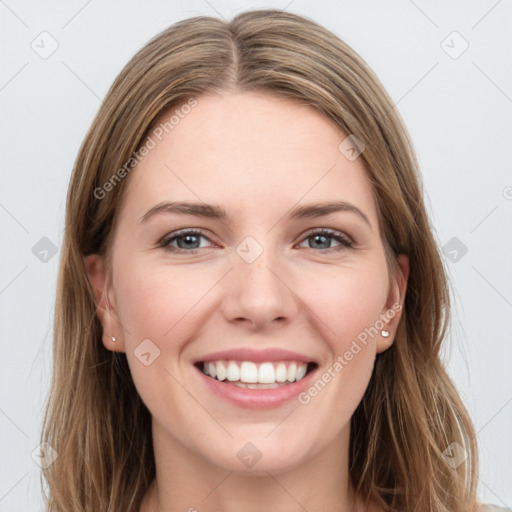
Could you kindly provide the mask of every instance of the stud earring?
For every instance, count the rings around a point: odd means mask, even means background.
[[[386,330],[382,330],[381,332],[381,336],[385,338],[389,337],[390,336],[390,332]]]
[[[111,336],[112,342],[115,343],[116,343],[116,338],[113,336]]]

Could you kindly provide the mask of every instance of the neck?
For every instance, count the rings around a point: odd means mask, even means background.
[[[286,512],[303,512],[307,510],[321,510],[341,512],[353,512],[365,510],[360,500],[355,498],[350,481],[348,469],[349,424],[325,450],[316,454],[303,463],[280,472],[265,470],[262,464],[258,473],[244,473],[217,466],[212,462],[189,450],[153,420],[153,442],[156,466],[156,477],[145,496],[139,512],[212,512],[220,510],[224,512],[259,512],[264,508]]]

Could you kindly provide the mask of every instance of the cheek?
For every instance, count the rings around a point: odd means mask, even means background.
[[[133,257],[130,261],[126,258],[119,262],[114,280],[115,297],[118,315],[123,328],[126,355],[136,384],[140,376],[146,388],[153,378],[158,383],[164,369],[178,378],[182,376],[182,361],[188,357],[187,348],[199,335],[208,318],[215,314],[219,307],[218,289],[216,285],[227,269],[216,266],[208,266],[207,263],[195,265],[170,265],[150,263],[146,259]],[[144,343],[159,356],[150,366],[145,367],[137,360]]]
[[[129,274],[124,275],[120,272],[118,276],[119,282],[113,284],[116,288],[116,301],[118,313],[121,322],[128,332],[126,338],[127,348],[135,349],[137,344],[148,337],[162,350],[178,351],[181,343],[187,336],[187,328],[196,316],[201,306],[201,299],[211,286],[207,275],[203,272],[193,272],[178,268],[164,268],[133,265]]]
[[[316,292],[310,294],[312,308],[319,317],[315,327],[323,343],[328,346],[329,360],[323,362],[312,385],[299,396],[299,401],[305,408],[310,419],[312,430],[321,429],[324,434],[324,440],[332,440],[338,433],[340,428],[347,423],[362,399],[367,388],[373,371],[376,353],[376,339],[380,331],[375,327],[387,297],[387,274],[382,275],[379,268],[369,266],[363,270],[345,269],[338,271],[336,276],[331,278],[323,294],[315,287]]]
[[[379,335],[378,322],[387,298],[388,286],[388,277],[384,259],[376,259],[363,265],[347,265],[325,273],[316,273],[316,279],[309,275],[309,282],[316,285],[302,289],[302,295],[318,318],[315,325],[317,336],[328,346],[330,359],[322,364],[317,379],[314,384],[305,394],[301,403],[306,404],[311,401],[314,408],[320,403],[328,410],[347,421],[352,414],[362,398],[372,374],[376,353],[376,340]]]
[[[323,275],[317,272],[315,276],[310,275],[308,280],[304,275],[300,278],[303,282],[301,295],[318,317],[319,321],[318,325],[323,326],[322,331],[325,339],[330,341],[331,348],[337,353],[343,352],[348,349],[351,341],[361,333],[375,325],[386,302],[388,289],[386,267],[380,262],[376,261],[363,265],[337,268],[334,272]],[[305,287],[305,282],[314,283],[314,286]]]
[[[187,408],[182,405],[190,402],[190,398],[178,383],[185,381],[179,363],[184,348],[197,332],[198,328],[201,324],[201,307],[208,303],[208,292],[216,281],[216,275],[197,270],[193,271],[179,267],[148,265],[140,261],[122,262],[114,279],[115,297],[118,315],[123,328],[126,355],[134,383],[140,396],[154,417],[165,416],[165,411],[173,410],[176,415],[187,414]]]

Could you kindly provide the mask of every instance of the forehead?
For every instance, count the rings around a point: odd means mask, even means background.
[[[340,151],[339,146],[347,136],[337,126],[312,107],[297,101],[260,93],[224,93],[197,96],[195,107],[180,110],[179,106],[163,116],[158,136],[150,135],[156,144],[130,174],[124,205],[131,205],[129,210],[142,214],[160,201],[173,201],[186,200],[222,204],[229,210],[241,211],[247,209],[267,210],[274,218],[277,209],[287,208],[302,202],[337,200],[348,200],[364,209],[375,226],[377,222],[372,189],[360,157],[352,162]]]

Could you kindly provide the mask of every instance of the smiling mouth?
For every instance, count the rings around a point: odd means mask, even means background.
[[[247,389],[272,389],[298,382],[311,372],[316,369],[318,365],[314,362],[306,363],[299,361],[290,360],[256,363],[251,361],[219,360],[217,361],[200,361],[194,364],[203,374],[215,380]]]

